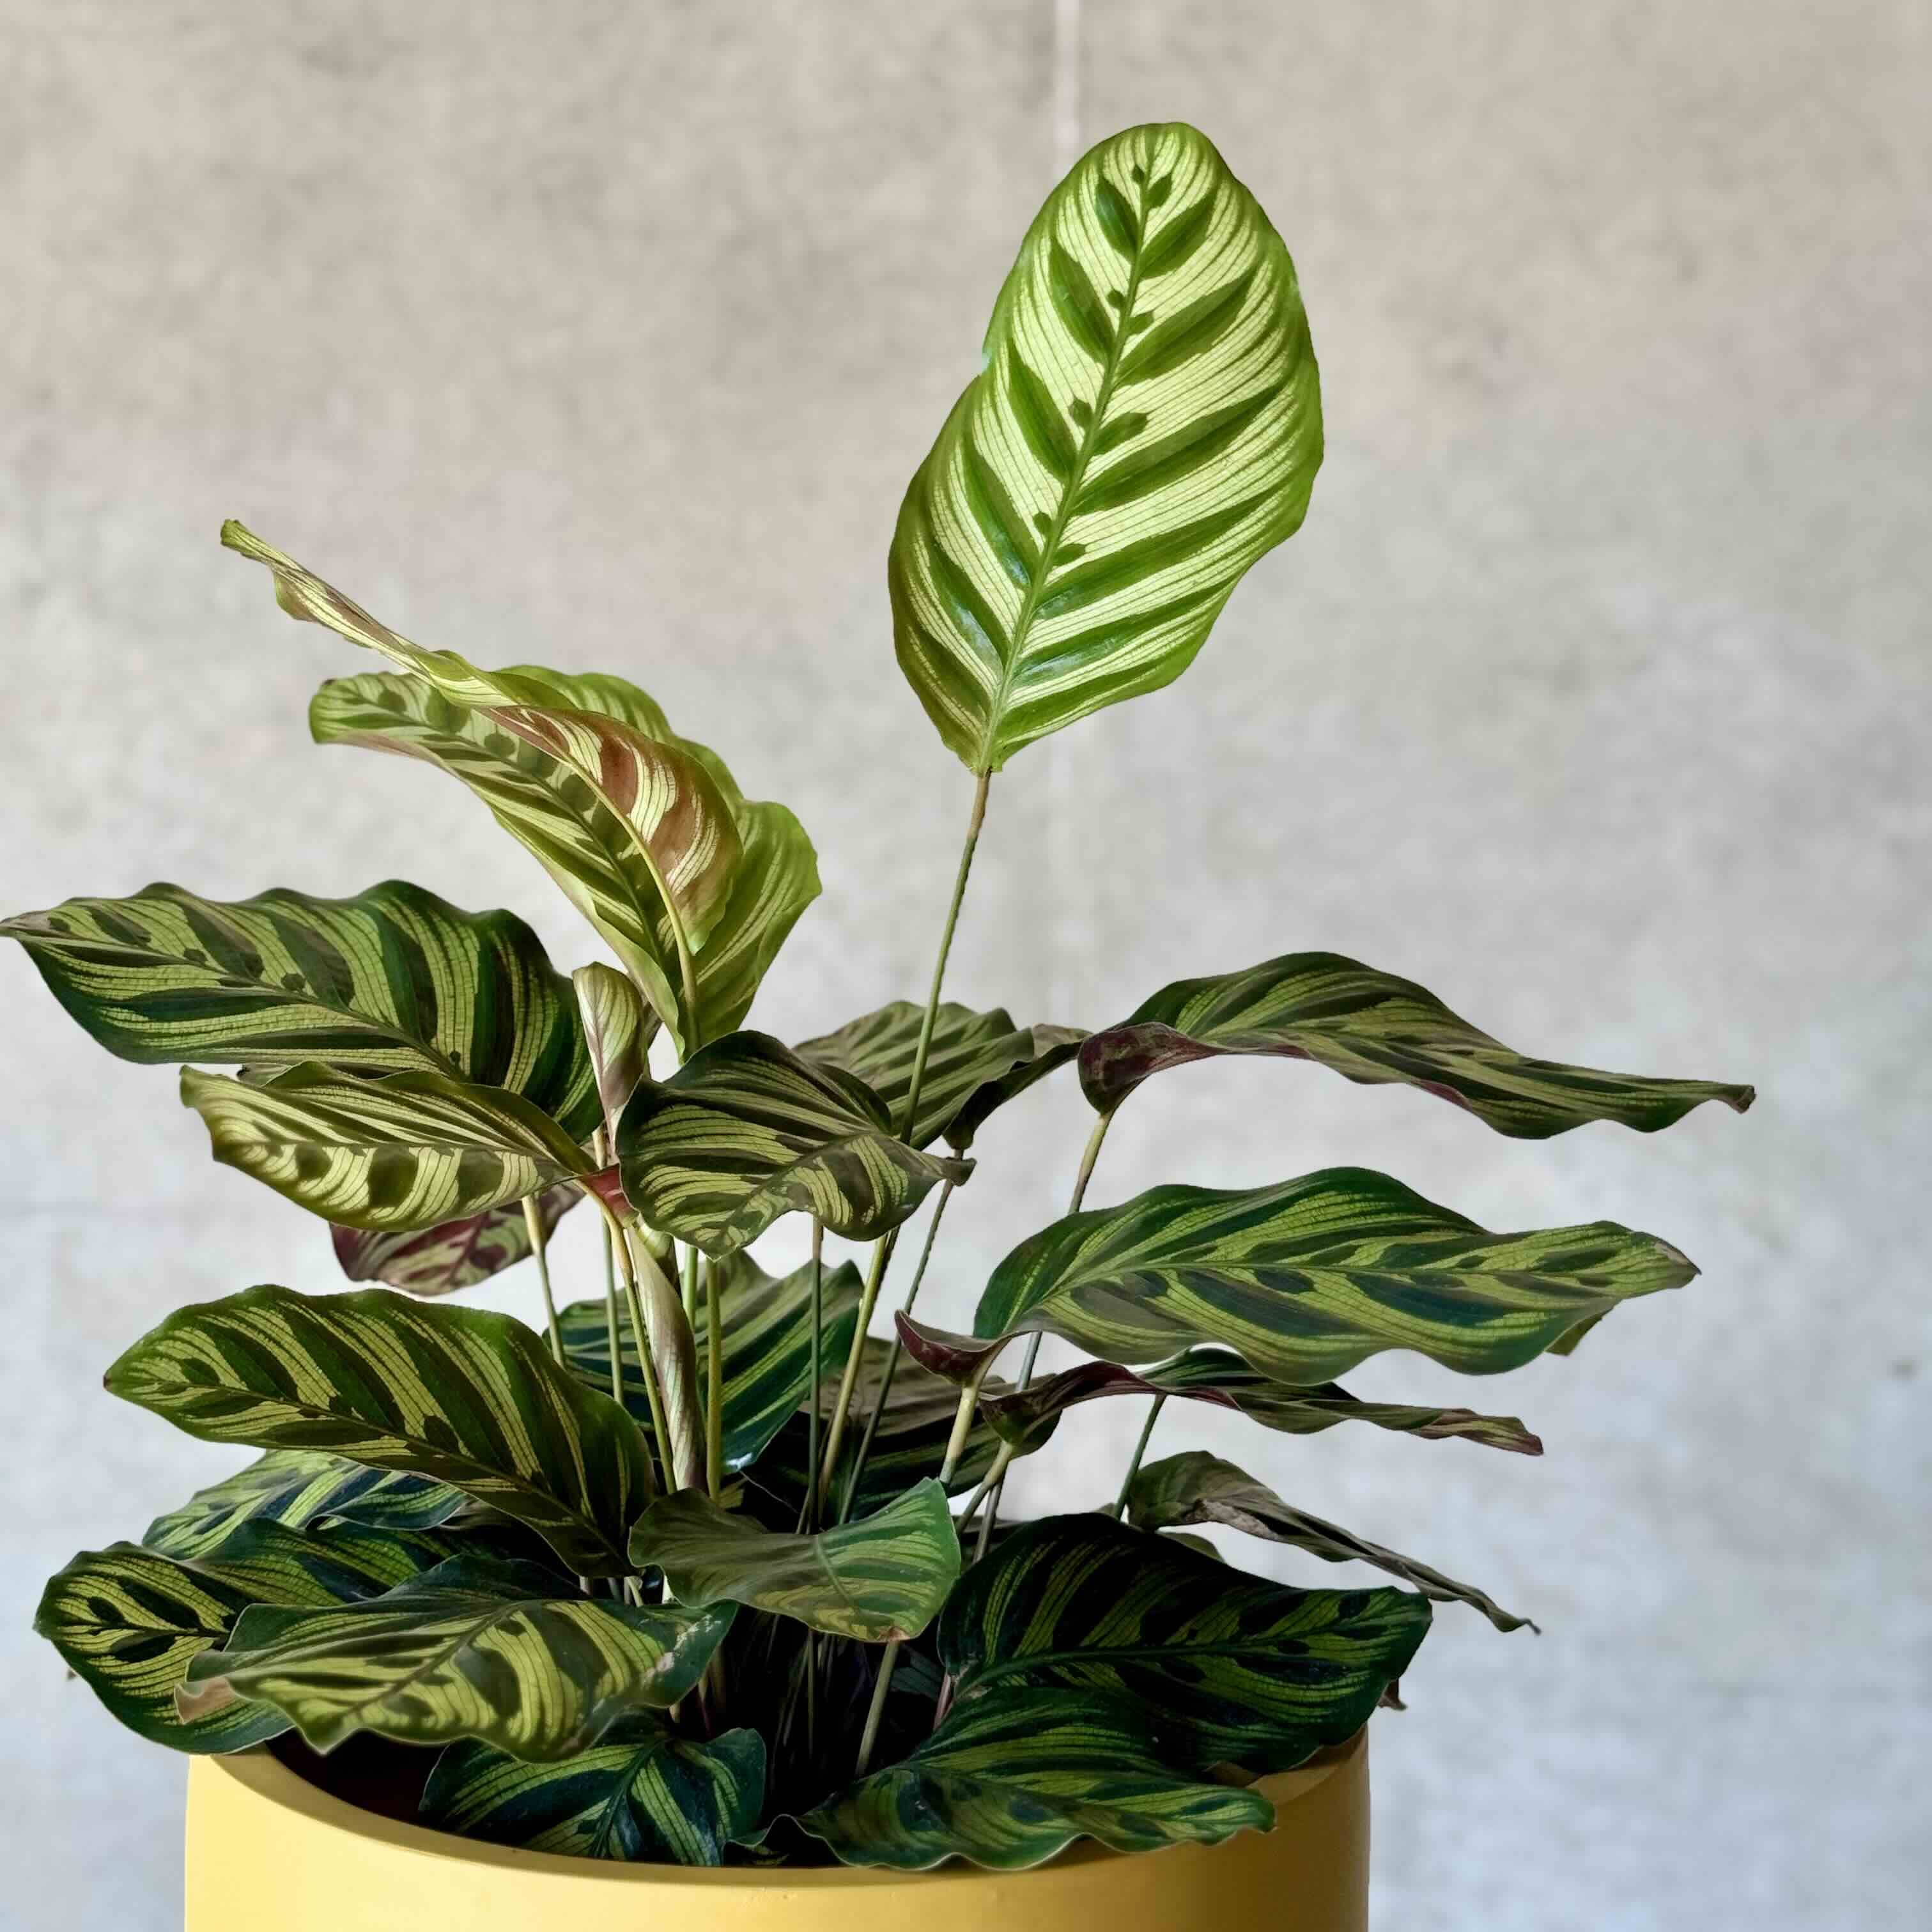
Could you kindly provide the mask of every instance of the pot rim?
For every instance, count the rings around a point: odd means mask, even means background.
[[[198,1758],[196,1768],[235,1780],[259,1801],[294,1814],[315,1826],[418,1856],[585,1882],[760,1892],[900,1888],[909,1891],[1026,1878],[1105,1860],[1144,1855],[1120,1853],[1087,1838],[1040,1865],[1020,1870],[994,1870],[955,1860],[916,1873],[844,1866],[814,1869],[692,1867],[615,1862],[491,1844],[370,1812],[314,1786],[263,1747],[243,1752]],[[1259,1780],[1255,1786],[1280,1809],[1311,1792],[1366,1748],[1366,1727],[1341,1744],[1323,1750],[1300,1767]]]

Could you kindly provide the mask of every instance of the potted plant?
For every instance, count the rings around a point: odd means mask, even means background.
[[[1121,1926],[1366,1924],[1366,1723],[1410,1664],[1438,1601],[1520,1625],[1481,1591],[1312,1516],[1216,1456],[1146,1452],[1165,1406],[1208,1402],[1292,1436],[1349,1424],[1536,1454],[1521,1421],[1459,1407],[1358,1400],[1334,1378],[1388,1349],[1479,1376],[1570,1349],[1622,1301],[1685,1283],[1696,1270],[1673,1246],[1610,1222],[1496,1234],[1378,1172],[1339,1167],[1243,1191],[1178,1184],[1087,1205],[1108,1124],[1167,1070],[1216,1054],[1266,1054],[1419,1088],[1523,1138],[1606,1119],[1647,1132],[1748,1088],[1616,1075],[1522,1057],[1389,971],[1319,952],[1168,986],[1111,1026],[1030,1025],[944,1001],[944,977],[995,773],[1036,739],[1178,676],[1246,569],[1300,525],[1322,450],[1317,370],[1290,257],[1257,203],[1195,130],[1135,128],[1096,146],[1047,200],[996,303],[982,362],[909,488],[890,549],[890,593],[898,664],[975,790],[928,993],[791,1046],[744,1024],[760,982],[818,886],[812,845],[783,806],[746,799],[724,762],[620,678],[522,667],[494,672],[411,643],[237,524],[223,542],[268,568],[280,604],[388,661],[322,686],[309,716],[314,737],[422,759],[466,783],[584,914],[617,962],[557,973],[526,926],[392,880],[342,901],[282,889],[224,904],[168,884],[7,921],[68,1012],[122,1058],[175,1064],[218,1157],[326,1220],[355,1292],[310,1297],[266,1286],[171,1313],[107,1371],[108,1389],[196,1436],[260,1454],[127,1543],[80,1555],[47,1585],[37,1626],[130,1729],[191,1755],[190,1928],[645,1922],[1053,1926],[1110,1911]],[[970,1335],[922,1324],[915,1299],[977,1138],[1006,1100],[1065,1068],[1094,1110],[1064,1216],[1016,1245],[986,1285]],[[1115,1484],[1042,1520],[1001,1516],[1003,1478],[1076,1403],[1125,1398],[1146,1405],[1138,1448]],[[1379,1568],[1388,1586],[1294,1588],[1244,1574],[1195,1533],[1207,1526]],[[554,1294],[545,1250],[558,1218],[586,1203],[602,1224],[604,1276],[581,1299]],[[530,1257],[542,1294],[540,1328],[444,1298]],[[810,1262],[775,1276],[752,1244],[788,1214],[809,1221]],[[1035,1352],[1051,1333],[1090,1359],[1039,1379]],[[910,1216],[932,1196],[914,1267],[892,1274]],[[870,1248],[834,1263],[826,1233]]]

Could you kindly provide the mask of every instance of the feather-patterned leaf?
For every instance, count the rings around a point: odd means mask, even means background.
[[[418,1744],[478,1738],[523,1759],[555,1762],[585,1749],[622,1712],[641,1707],[667,1708],[690,1692],[730,1624],[732,1610],[588,1600],[566,1580],[536,1564],[484,1564],[459,1556],[367,1603],[322,1609],[257,1608],[244,1610],[222,1648],[200,1652],[189,1664],[182,1708],[218,1710],[232,1697],[267,1703],[287,1716],[311,1747],[326,1752],[358,1730]]]
[[[446,1304],[423,1304],[383,1289],[311,1298],[268,1286],[176,1312],[118,1358],[105,1378],[110,1392],[151,1409],[196,1437],[273,1449],[327,1451],[369,1466],[436,1479],[538,1532],[574,1574],[625,1574],[628,1528],[652,1492],[650,1466],[637,1426],[624,1411],[553,1364],[538,1336],[511,1318]]]
[[[820,1631],[874,1644],[916,1637],[938,1614],[960,1570],[960,1550],[944,1490],[927,1480],[873,1515],[810,1535],[772,1532],[692,1490],[662,1498],[646,1511],[632,1535],[633,1561],[662,1570],[673,1595],[688,1605],[730,1601],[794,1619]]]
[[[637,1082],[648,1074],[648,1047],[655,1024],[632,982],[625,974],[596,962],[576,969],[572,978],[589,1058],[593,1070],[600,1102],[600,1124],[610,1133]]]
[[[855,1239],[872,1239],[902,1222],[939,1180],[964,1180],[972,1163],[928,1155],[895,1138],[886,1105],[864,1082],[837,1067],[806,1059],[766,1034],[741,1031],[712,1043],[664,1082],[640,1084],[620,1122],[616,1146],[626,1195],[648,1222],[721,1258],[747,1244],[786,1212],[812,1214],[830,1231]]]
[[[1703,1102],[1718,1100],[1742,1113],[1755,1097],[1751,1087],[1628,1076],[1523,1057],[1469,1024],[1420,986],[1330,952],[1286,954],[1242,972],[1175,982],[1151,997],[1127,1021],[1091,1035],[1078,1052],[1082,1088],[1096,1109],[1110,1112],[1144,1079],[1166,1068],[1221,1055],[1269,1055],[1316,1061],[1359,1083],[1411,1084],[1467,1109],[1498,1132],[1514,1138],[1544,1138],[1593,1120],[1609,1120],[1646,1133],[1664,1128]]]
[[[1202,1771],[1229,1762],[1259,1775],[1290,1768],[1324,1745],[1342,1742],[1370,1718],[1387,1685],[1400,1677],[1428,1631],[1431,1608],[1425,1598],[1392,1589],[1302,1592],[1246,1576],[1166,1540],[1128,1529],[1102,1516],[1054,1516],[1022,1527],[962,1580],[938,1626],[940,1655],[965,1702],[994,1690],[1005,1696],[1071,1689],[1126,1695],[1148,1712],[1171,1762]]]
[[[1156,1187],[1118,1207],[1070,1216],[1022,1243],[996,1269],[976,1310],[974,1335],[982,1343],[1034,1330],[1055,1333],[1096,1354],[1126,1363],[1154,1362],[1199,1342],[1230,1347],[1264,1376],[1300,1386],[1323,1382],[1384,1349],[1411,1349],[1462,1373],[1495,1374],[1532,1360],[1582,1320],[1630,1298],[1684,1285],[1696,1269],[1668,1243],[1610,1222],[1498,1235],[1370,1170],[1337,1167],[1266,1188],[1226,1191],[1174,1186]]]
[[[334,1251],[346,1276],[352,1281],[378,1281],[421,1297],[436,1298],[476,1284],[526,1258],[532,1252],[527,1222],[521,1202],[513,1205],[490,1208],[430,1228],[399,1232],[362,1229],[335,1225],[331,1229]],[[585,1197],[574,1180],[547,1189],[536,1198],[546,1240],[565,1214]]]
[[[263,1084],[184,1069],[181,1096],[203,1118],[215,1159],[261,1181],[299,1205],[340,1225],[395,1232],[435,1228],[548,1190],[572,1175],[589,1175],[595,1164],[554,1120],[513,1094],[427,1072],[408,1072],[362,1081],[309,1062]]]
[[[1300,524],[1322,452],[1318,379],[1294,270],[1281,238],[1204,136],[1171,124],[1129,129],[1091,150],[1050,196],[1027,236],[993,311],[980,373],[961,398],[907,493],[892,547],[889,574],[898,662],[944,742],[975,772],[996,770],[1022,746],[1108,704],[1160,688],[1186,668],[1240,576]]]
[[[1251,1536],[1303,1550],[1330,1562],[1360,1562],[1390,1574],[1434,1601],[1462,1601],[1481,1612],[1499,1631],[1509,1632],[1534,1624],[1504,1610],[1485,1593],[1330,1523],[1292,1508],[1268,1487],[1234,1466],[1204,1452],[1191,1450],[1143,1466],[1128,1490],[1127,1514],[1136,1526],[1151,1531],[1196,1526],[1230,1527]]]
[[[596,1744],[559,1763],[530,1763],[475,1741],[450,1745],[439,1757],[422,1797],[421,1819],[427,1825],[474,1840],[566,1856],[690,1866],[720,1865],[727,1846],[754,1832],[763,1805],[766,1762],[764,1742],[755,1730],[736,1729],[709,1740],[678,1737],[648,1716],[634,1713],[616,1720]]]
[[[236,904],[212,902],[162,882],[126,899],[72,899],[55,908],[0,922],[0,934],[19,940],[61,1004],[97,1041],[119,1057],[143,1064],[202,1061],[272,1068],[325,1059],[339,1070],[373,1075],[418,1068],[508,1088],[560,1120],[568,1133],[587,1135],[597,1118],[591,1071],[568,989],[526,925],[506,910],[469,914],[413,885],[389,880],[350,899],[329,899],[279,889]]]
[[[961,1702],[931,1737],[898,1762],[863,1778],[800,1817],[797,1822],[848,1864],[923,1871],[956,1856],[994,1870],[1018,1870],[1042,1864],[1078,1838],[1091,1838],[1118,1852],[1144,1852],[1180,1843],[1217,1844],[1244,1829],[1270,1829],[1274,1808],[1261,1792],[1189,1777],[1166,1760],[1147,1717],[1126,1698],[1085,1692],[1028,1690],[1010,1695],[993,1692]]]

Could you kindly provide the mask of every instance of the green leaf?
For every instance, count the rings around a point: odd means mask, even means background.
[[[1333,953],[1286,954],[1243,972],[1175,982],[1154,995],[1126,1022],[1093,1034],[1079,1050],[1082,1090],[1097,1111],[1111,1112],[1141,1082],[1164,1069],[1220,1055],[1268,1055],[1317,1061],[1359,1084],[1408,1084],[1466,1108],[1496,1131],[1514,1138],[1544,1138],[1593,1120],[1609,1120],[1647,1133],[1669,1126],[1703,1101],[1720,1100],[1742,1113],[1755,1098],[1751,1087],[1622,1075],[1525,1058],[1468,1024],[1421,986]]]
[[[558,1120],[571,1136],[587,1135],[597,1118],[591,1072],[568,988],[528,926],[507,911],[469,914],[413,885],[389,880],[350,899],[328,899],[280,889],[234,904],[212,902],[160,882],[127,899],[70,899],[55,909],[0,922],[0,934],[18,939],[62,1006],[96,1040],[121,1058],[144,1064],[206,1060],[269,1069],[324,1059],[340,1071],[372,1075],[424,1070],[508,1089]]]
[[[757,1457],[805,1398],[811,1380],[811,1264],[781,1279],[770,1276],[746,1252],[710,1264],[717,1270],[724,1336],[723,1457],[726,1469],[738,1471]],[[604,1303],[586,1300],[568,1306],[559,1318],[568,1363],[587,1385],[605,1390],[610,1388],[609,1332]],[[850,1261],[823,1269],[821,1360],[841,1360],[849,1346],[862,1288],[858,1270]],[[626,1310],[618,1315],[627,1405],[640,1423],[650,1420],[641,1359]],[[694,1342],[698,1386],[708,1386],[709,1324],[700,1323]]]
[[[626,1195],[649,1223],[721,1258],[747,1244],[788,1211],[814,1214],[829,1230],[853,1239],[873,1239],[905,1220],[938,1181],[964,1180],[972,1163],[928,1155],[894,1137],[886,1103],[862,1081],[840,1069],[807,1059],[762,1033],[740,1032],[712,1042],[665,1082],[640,1084],[618,1125],[617,1150]]]
[[[199,1654],[188,1665],[183,1708],[218,1710],[235,1696],[268,1704],[286,1715],[313,1748],[327,1752],[358,1730],[418,1744],[476,1737],[526,1760],[557,1762],[585,1749],[622,1713],[641,1706],[668,1707],[692,1691],[730,1623],[733,1612],[589,1600],[539,1564],[481,1563],[460,1556],[368,1603],[334,1608],[245,1610],[224,1648]]]
[[[181,1097],[203,1118],[215,1159],[258,1180],[298,1204],[340,1225],[395,1232],[437,1228],[594,1172],[594,1163],[554,1120],[507,1090],[476,1085],[440,1074],[412,1071],[364,1081],[308,1062],[263,1084],[184,1069]]]
[[[964,1151],[990,1113],[1073,1058],[1086,1036],[1083,1030],[1049,1025],[1016,1028],[1004,1008],[982,1013],[949,1001],[938,1008],[922,1085],[919,1116],[904,1138],[921,1148],[944,1134],[956,1150]],[[926,1009],[909,1002],[896,1001],[827,1035],[800,1042],[795,1050],[800,1055],[856,1076],[878,1094],[894,1123],[902,1118]]]
[[[599,962],[576,968],[571,977],[599,1100],[599,1124],[610,1132],[637,1083],[648,1074],[648,1048],[656,1023],[632,982],[624,974]]]
[[[923,1871],[956,1856],[993,1870],[1022,1870],[1041,1864],[1080,1838],[1092,1838],[1119,1852],[1144,1852],[1179,1843],[1217,1844],[1244,1829],[1270,1829],[1274,1808],[1260,1792],[1190,1778],[1165,1759],[1146,1716],[1125,1698],[1086,1692],[1030,1690],[990,1693],[959,1703],[934,1734],[901,1762],[860,1780],[797,1820],[848,1864]]]
[[[474,1840],[566,1856],[691,1866],[718,1866],[727,1847],[754,1832],[763,1805],[766,1761],[764,1742],[755,1730],[735,1729],[709,1741],[676,1737],[646,1716],[621,1717],[595,1745],[560,1763],[532,1764],[474,1741],[450,1745],[438,1758],[422,1798],[422,1822]]]
[[[334,1225],[330,1230],[335,1255],[347,1279],[355,1281],[377,1280],[421,1297],[434,1298],[476,1284],[529,1257],[532,1246],[521,1202],[512,1205],[494,1208],[426,1229],[382,1232]],[[562,1182],[536,1196],[542,1224],[547,1238],[563,1216],[585,1197],[575,1182]]]
[[[1248,1577],[1165,1540],[1126,1528],[1102,1516],[1052,1517],[1021,1527],[962,1580],[938,1624],[939,1651],[964,1703],[990,1692],[1024,1700],[1056,1689],[1124,1694],[1147,1712],[1170,1761],[1202,1771],[1228,1762],[1258,1775],[1292,1767],[1323,1746],[1342,1742],[1369,1720],[1386,1685],[1401,1676],[1430,1627],[1427,1600],[1393,1589],[1301,1592]]]
[[[1264,214],[1201,134],[1172,123],[1129,129],[1092,149],[1052,194],[1030,231],[998,299],[986,339],[981,371],[960,398],[907,493],[892,546],[889,574],[898,662],[943,740],[976,772],[998,770],[1019,748],[1108,704],[1160,688],[1186,669],[1246,569],[1300,526],[1321,457],[1322,434],[1317,370],[1292,262]],[[1171,192],[1156,204],[1148,184],[1165,178]]]
[[[652,1490],[648,1460],[636,1424],[615,1404],[555,1366],[536,1334],[510,1318],[446,1304],[424,1305],[382,1289],[311,1298],[268,1286],[175,1312],[121,1356],[105,1378],[109,1392],[149,1408],[197,1438],[276,1449],[328,1451],[371,1466],[436,1479],[537,1532],[574,1574],[596,1576],[626,1574],[628,1528]]]
[[[632,1534],[633,1562],[660,1569],[677,1600],[692,1605],[730,1600],[795,1619],[822,1632],[876,1644],[917,1636],[938,1612],[960,1570],[959,1546],[944,1493],[937,1482],[927,1480],[872,1515],[811,1535],[774,1534],[691,1490],[662,1498],[646,1511]]]
[[[1094,1354],[1126,1363],[1156,1361],[1198,1342],[1231,1347],[1264,1376],[1300,1386],[1321,1383],[1384,1349],[1412,1349],[1460,1372],[1488,1375],[1522,1366],[1585,1319],[1634,1297],[1684,1285],[1696,1269],[1668,1243],[1610,1222],[1498,1235],[1369,1170],[1337,1167],[1259,1190],[1223,1191],[1178,1186],[1156,1187],[1118,1207],[1067,1216],[1024,1242],[998,1267],[978,1306],[974,1334],[983,1342],[1034,1330],[1056,1333]]]
[[[1359,1562],[1384,1570],[1435,1601],[1462,1601],[1478,1610],[1502,1632],[1536,1625],[1503,1610],[1484,1592],[1330,1523],[1292,1508],[1273,1491],[1235,1466],[1204,1452],[1191,1450],[1142,1467],[1128,1491],[1128,1515],[1135,1525],[1149,1531],[1198,1526],[1228,1527],[1256,1538],[1304,1550],[1329,1562]]]

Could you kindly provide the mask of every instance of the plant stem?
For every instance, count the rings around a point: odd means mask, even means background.
[[[706,1469],[708,1492],[714,1501],[721,1496],[723,1480],[724,1368],[724,1351],[721,1287],[716,1262],[707,1260],[704,1270],[708,1332],[707,1362]]]
[[[924,1012],[910,1080],[896,1129],[902,1138],[909,1134],[916,1116],[946,968],[986,812],[991,774],[984,771],[978,775],[973,802]],[[863,1356],[864,1344],[884,1275],[896,1239],[897,1229],[881,1238],[874,1250],[850,1350],[831,1418],[826,1450],[826,1474],[836,1468]]]
[[[651,1413],[661,1471],[667,1490],[682,1486],[678,1474],[664,1402],[659,1386],[657,1366],[638,1288],[635,1266],[624,1228],[608,1204],[592,1191],[592,1196],[604,1214],[633,1330],[638,1340],[644,1384]]]
[[[607,1216],[602,1222],[604,1276],[608,1343],[610,1352],[611,1398],[621,1407],[625,1405],[625,1382],[621,1322],[619,1310],[612,1226]],[[593,1156],[602,1166],[608,1159],[608,1152],[604,1129],[598,1129],[592,1138]]]
[[[565,1350],[550,1277],[546,1248],[547,1238],[536,1196],[525,1196],[521,1204],[527,1233],[538,1267],[550,1342],[554,1358],[560,1368],[565,1364]]]
[[[700,1252],[694,1244],[686,1247],[682,1271],[682,1300],[686,1319],[695,1333],[698,1316]]]
[[[799,1528],[809,1533],[818,1527],[820,1498],[820,1399],[823,1378],[822,1351],[822,1222],[814,1216],[812,1225],[812,1318],[807,1408],[808,1448],[807,1461],[808,1480],[801,1507]],[[808,1670],[812,1654],[808,1648]]]
[[[1117,1520],[1124,1520],[1130,1492],[1138,1474],[1154,1429],[1168,1397],[1165,1394],[1155,1396],[1129,1464],[1116,1501],[1109,1513]]]

